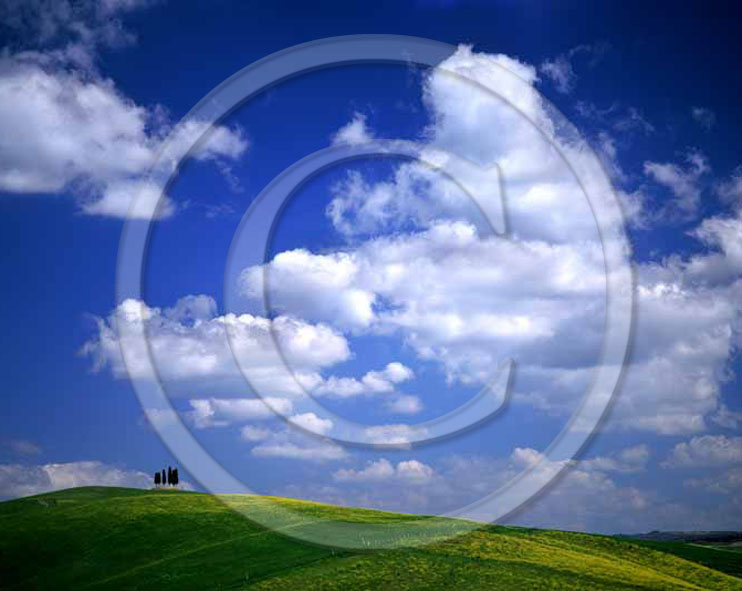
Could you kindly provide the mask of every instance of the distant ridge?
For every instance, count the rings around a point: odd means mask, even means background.
[[[662,541],[690,542],[699,543],[727,543],[742,542],[742,531],[656,531],[640,534],[620,534],[618,537],[628,538],[641,540]]]

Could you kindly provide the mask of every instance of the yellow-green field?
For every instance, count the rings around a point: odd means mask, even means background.
[[[377,551],[345,551],[302,543],[249,522],[212,496],[181,492],[86,487],[0,503],[0,589],[70,589],[183,590],[232,589],[340,590],[475,589],[520,590],[540,589],[611,590],[645,589],[742,590],[742,580],[698,563],[714,564],[714,556],[697,551],[693,562],[673,555],[670,547],[640,545],[626,540],[586,534],[496,526],[488,526],[456,537],[413,548]],[[286,500],[278,501],[310,519],[325,516],[341,521],[408,527],[412,516]],[[247,508],[270,506],[258,497],[230,497]]]

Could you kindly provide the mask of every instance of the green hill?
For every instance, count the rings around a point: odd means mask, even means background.
[[[249,522],[212,496],[193,493],[92,487],[75,489],[0,503],[0,589],[49,589],[204,590],[215,589],[340,589],[496,589],[500,590],[551,589],[599,590],[686,589],[742,590],[742,579],[628,540],[586,534],[492,526],[422,547],[377,551],[342,551],[301,543]],[[298,501],[278,500],[310,518],[325,515],[339,520],[409,526],[410,516],[378,511],[338,507]],[[262,507],[260,497],[232,497],[235,502]]]

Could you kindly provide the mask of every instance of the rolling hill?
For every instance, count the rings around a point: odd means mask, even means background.
[[[742,591],[742,580],[698,563],[675,556],[671,548],[652,548],[624,539],[576,533],[488,525],[452,539],[434,541],[427,546],[375,551],[343,551],[299,542],[249,522],[212,496],[185,492],[86,487],[0,503],[0,586],[3,590],[50,589],[204,590],[209,589],[345,590],[352,589],[476,589],[521,590],[525,589],[634,590],[706,589]],[[413,518],[425,522],[425,518],[364,509],[347,508],[283,499],[274,499],[309,517],[326,516],[350,522],[398,524],[405,529]],[[261,497],[233,497],[238,503],[261,503]]]

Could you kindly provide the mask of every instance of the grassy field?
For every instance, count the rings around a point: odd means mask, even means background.
[[[422,547],[381,551],[340,551],[298,542],[250,523],[213,497],[192,493],[105,488],[81,488],[0,503],[0,586],[3,590],[44,589],[208,590],[212,589],[371,590],[445,589],[552,590],[706,589],[742,591],[742,580],[698,563],[724,567],[696,554],[674,556],[673,549],[608,537],[554,531],[492,526]],[[282,500],[301,514],[314,517],[325,515],[349,522],[400,524],[411,517],[391,513]],[[234,501],[247,504],[262,502],[258,497],[239,497]]]
[[[670,553],[680,557],[742,578],[742,548],[719,545],[713,545],[690,543],[653,541],[638,540],[633,542],[645,547]]]

